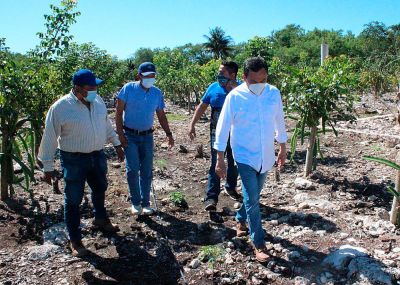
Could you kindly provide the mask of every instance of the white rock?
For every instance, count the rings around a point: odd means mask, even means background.
[[[44,245],[37,246],[33,246],[29,248],[28,249],[28,259],[31,260],[44,260],[62,251],[62,247],[52,244],[42,244]]]
[[[231,284],[232,282],[230,278],[224,277],[226,278],[222,278],[221,280],[221,284]]]
[[[396,247],[392,249],[392,252],[396,253],[400,253],[400,247]]]
[[[299,177],[297,177],[294,182],[295,188],[297,189],[306,190],[313,189],[313,183],[310,181],[306,179]]]
[[[351,246],[352,245],[343,245],[337,250],[329,254],[328,255],[323,261],[323,265],[335,268],[337,270],[345,270],[351,260],[357,257],[363,257],[368,256],[367,252],[364,248]]]
[[[353,259],[350,263],[348,267],[348,278],[362,279],[366,279],[373,284],[392,285],[393,283],[392,277],[389,273],[385,271],[381,264],[377,261],[368,257],[359,257]]]
[[[271,220],[269,223],[272,225],[278,225],[279,224],[278,220]]]
[[[310,280],[309,280],[304,277],[296,276],[294,280],[294,284],[297,285],[310,285]]]
[[[378,197],[374,195],[372,195],[368,197],[368,201],[374,202],[375,201],[379,198]]]
[[[194,259],[193,259],[189,265],[189,267],[194,269],[198,268],[201,264],[200,260],[196,258]]]
[[[66,228],[66,224],[63,222],[56,224],[47,229],[43,231],[43,237],[44,243],[49,243],[58,245],[63,246],[68,240],[68,233]]]
[[[308,194],[306,193],[299,193],[297,194],[293,197],[294,201],[294,202],[298,204],[307,200],[310,198]]]
[[[303,202],[299,204],[298,208],[301,209],[309,209],[310,207],[310,206],[307,202]]]
[[[349,241],[347,242],[352,242],[356,243],[358,241],[354,238],[349,238],[345,240]]]
[[[390,267],[394,267],[396,266],[396,262],[393,260],[385,259],[387,260],[383,260],[382,263],[383,263],[387,266]]]
[[[369,230],[369,235],[374,238],[376,238],[380,236],[382,234],[381,231],[379,231],[371,230],[370,232]]]
[[[376,249],[375,251],[374,249],[374,254],[378,256],[379,257],[385,256],[385,251]]]

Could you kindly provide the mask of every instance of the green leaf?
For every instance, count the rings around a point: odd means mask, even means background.
[[[380,163],[391,167],[395,169],[400,171],[400,165],[399,165],[392,161],[385,159],[377,157],[369,156],[363,156],[363,160],[364,159]]]
[[[388,186],[387,190],[389,190],[387,191],[396,197],[396,198],[400,198],[400,193],[396,191],[393,187],[389,186]]]
[[[35,181],[33,170],[31,171],[25,163],[16,156],[13,153],[11,156],[14,161],[20,165],[22,169],[24,174],[29,177],[32,181]]]

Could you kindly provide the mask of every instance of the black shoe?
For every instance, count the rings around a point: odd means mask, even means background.
[[[216,200],[212,199],[207,199],[205,202],[205,208],[203,208],[207,211],[216,211],[216,207],[217,203]]]
[[[221,213],[219,213],[215,211],[210,211],[209,213],[210,219],[212,222],[220,224],[224,223],[224,220],[220,214]]]
[[[225,188],[225,193],[232,199],[236,201],[240,201],[242,200],[242,196],[234,189],[230,190],[232,189]]]

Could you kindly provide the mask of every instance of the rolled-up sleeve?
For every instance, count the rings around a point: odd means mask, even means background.
[[[274,121],[275,138],[277,142],[282,143],[286,143],[288,137],[286,132],[286,128],[285,124],[283,106],[281,97],[279,94],[279,99],[278,108]]]
[[[231,98],[232,98],[229,94],[225,100],[225,101],[219,117],[218,122],[216,128],[216,135],[215,142],[213,147],[218,151],[225,151],[227,144],[231,127],[232,123],[232,109],[231,102],[232,104]]]
[[[61,124],[57,118],[57,114],[55,108],[52,106],[49,110],[46,117],[44,134],[43,135],[39,149],[38,158],[43,164],[45,172],[49,172],[54,170],[54,157],[58,144],[58,138],[60,134],[61,130]]]

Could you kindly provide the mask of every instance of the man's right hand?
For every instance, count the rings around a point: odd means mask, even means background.
[[[188,135],[191,140],[195,140],[194,139],[196,136],[195,127],[193,126],[191,126],[189,131]]]
[[[54,172],[52,171],[48,172],[44,172],[43,177],[42,175],[41,180],[45,182],[50,185],[52,185],[52,180],[54,176]]]
[[[221,159],[217,159],[217,161],[215,169],[216,174],[222,179],[225,179],[227,174],[227,171],[225,162],[223,158]]]
[[[123,135],[119,135],[119,139],[123,148],[124,148],[128,147],[128,141],[125,135],[121,134]]]

